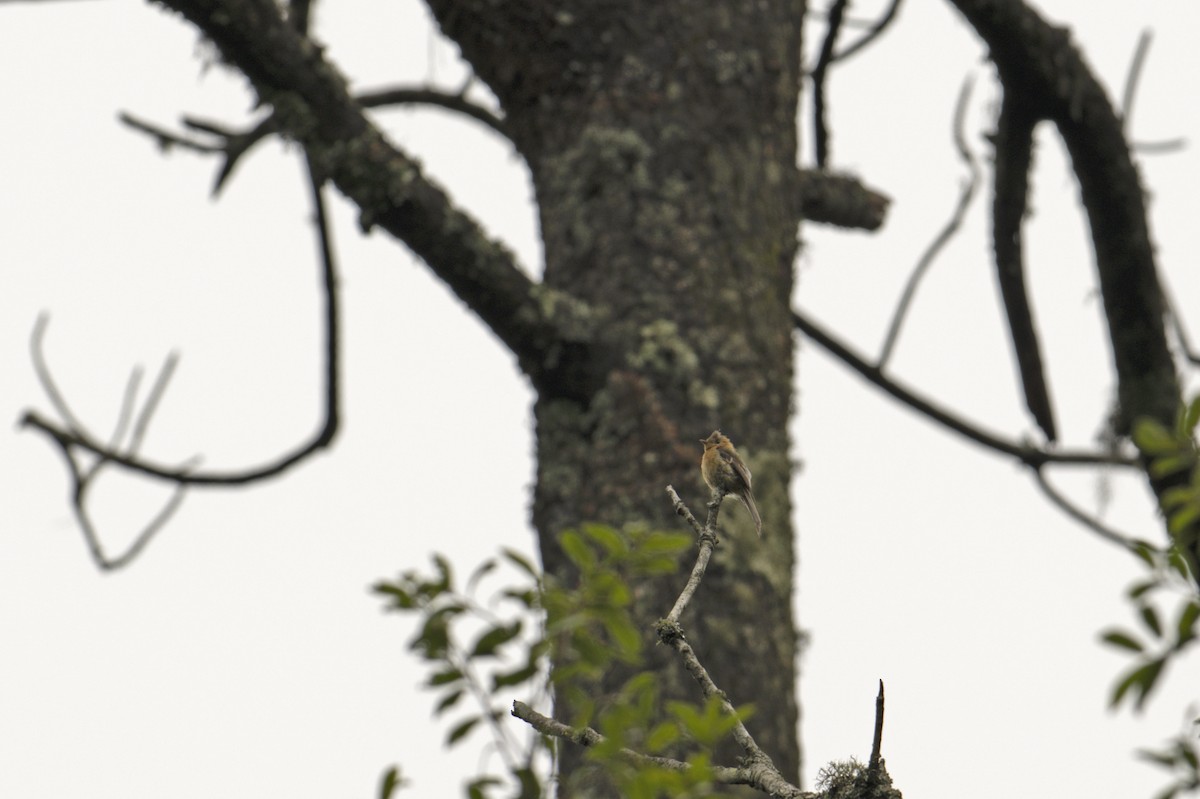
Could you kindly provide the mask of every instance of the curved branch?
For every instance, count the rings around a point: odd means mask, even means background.
[[[871,27],[859,38],[833,56],[830,63],[834,63],[847,59],[867,46],[884,33],[889,25],[895,20],[902,0],[891,0],[890,5]]]
[[[970,440],[987,448],[1012,457],[1028,466],[1037,467],[1047,463],[1136,466],[1139,462],[1134,458],[1100,452],[1070,451],[1053,452],[1004,439],[940,407],[884,375],[880,368],[869,363],[802,313],[793,312],[793,321],[797,328],[831,354],[871,382],[922,415]]]
[[[1027,408],[1050,442],[1057,440],[1056,426],[1037,335],[1025,282],[1022,246],[1022,227],[1027,210],[1034,130],[1037,120],[1024,109],[1022,99],[1006,91],[1002,100],[994,141],[993,243],[997,277]]]
[[[506,138],[511,139],[504,119],[485,108],[468,100],[461,94],[453,94],[428,88],[406,87],[395,87],[357,94],[355,99],[366,108],[374,108],[388,105],[417,104],[437,106],[460,113],[475,119]]]
[[[1165,329],[1165,306],[1150,236],[1144,193],[1119,119],[1104,90],[1071,42],[1067,30],[1051,26],[1021,0],[951,0],[988,46],[1007,94],[1019,99],[1033,116],[1053,120],[1068,149],[1088,218],[1116,374],[1119,409],[1116,432],[1127,435],[1135,419],[1146,417],[1169,427],[1174,423],[1182,397]],[[1160,504],[1171,488],[1187,481],[1187,472],[1159,477],[1146,473]],[[1194,559],[1200,559],[1200,524],[1200,520],[1175,534]]]
[[[134,428],[133,445],[122,452],[117,445],[106,445],[97,440],[71,412],[54,383],[40,350],[46,322],[40,318],[32,339],[35,369],[55,409],[67,425],[61,426],[32,411],[27,411],[21,419],[21,426],[39,430],[56,442],[75,471],[72,453],[77,449],[87,451],[99,457],[102,463],[118,465],[130,471],[183,486],[198,485],[244,485],[280,475],[318,451],[329,446],[336,436],[339,420],[340,324],[338,310],[338,285],[335,260],[329,238],[328,223],[319,180],[309,169],[309,177],[320,249],[325,304],[323,317],[325,334],[324,409],[322,426],[311,440],[271,463],[247,470],[198,472],[190,465],[171,467],[145,460],[136,454],[150,416],[161,398],[176,363],[175,355],[169,357]]]
[[[1090,530],[1104,540],[1117,545],[1124,549],[1133,552],[1137,551],[1137,545],[1132,538],[1112,528],[1105,525],[1096,518],[1081,509],[1053,486],[1047,479],[1040,468],[1035,468],[1033,471],[1036,482],[1046,497],[1063,512],[1081,525]]]
[[[989,47],[1006,92],[1035,116],[1054,121],[1068,149],[1088,216],[1117,375],[1118,393],[1126,429],[1132,420],[1142,415],[1172,425],[1181,396],[1163,325],[1163,304],[1148,226],[1143,190],[1118,117],[1103,89],[1070,41],[1067,30],[1051,26],[1021,0],[951,0]]]

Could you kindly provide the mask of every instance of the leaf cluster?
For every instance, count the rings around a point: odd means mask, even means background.
[[[534,764],[536,756],[547,751],[547,744],[539,735],[518,742],[507,724],[508,714],[501,693],[517,687],[544,693],[546,666],[544,636],[540,628],[540,590],[537,570],[527,558],[513,550],[503,549],[499,558],[488,558],[473,571],[460,591],[449,561],[439,553],[433,556],[433,572],[430,576],[411,569],[393,580],[381,580],[372,589],[385,600],[387,610],[417,615],[418,628],[408,643],[409,650],[427,664],[429,672],[424,686],[438,694],[433,711],[435,718],[462,707],[463,699],[471,699],[475,707],[456,719],[446,736],[446,746],[457,746],[482,724],[491,730],[493,745],[504,761],[507,779],[486,773],[469,782],[466,793],[473,799],[481,799],[507,783],[515,786],[514,796],[526,799],[542,796],[542,783]],[[486,605],[475,598],[481,583],[503,564],[518,572],[517,582],[497,588]]]

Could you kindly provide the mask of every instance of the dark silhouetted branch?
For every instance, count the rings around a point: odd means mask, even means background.
[[[444,108],[470,117],[482,123],[506,138],[510,137],[504,120],[489,110],[466,99],[462,93],[454,94],[427,88],[407,87],[394,87],[356,94],[357,101],[367,108],[374,108],[392,105],[427,105]]]
[[[1104,540],[1117,545],[1129,551],[1135,551],[1136,547],[1134,539],[1112,528],[1105,525],[1092,515],[1085,512],[1060,492],[1050,483],[1041,469],[1033,469],[1034,477],[1039,487],[1047,498],[1063,512],[1083,526],[1093,532]]]
[[[1035,325],[1026,287],[1022,242],[1022,229],[1027,212],[1034,129],[1038,119],[1023,108],[1023,99],[1006,91],[1002,100],[994,140],[993,244],[997,278],[1027,408],[1049,441],[1057,440],[1056,427]]]
[[[828,68],[832,62],[836,40],[842,24],[844,13],[848,0],[834,0],[827,16],[827,31],[815,66],[812,71],[814,127],[815,159],[817,168],[823,170],[828,166],[829,152],[829,134],[826,117],[827,105],[825,97],[826,90],[825,79]]]
[[[831,64],[847,59],[869,45],[883,34],[889,26],[896,18],[902,0],[892,0],[888,7],[884,12],[868,29],[864,34],[831,57]]]
[[[1126,466],[1138,465],[1135,458],[1100,452],[1062,451],[1053,452],[1004,439],[972,423],[920,396],[884,375],[881,369],[869,363],[806,316],[793,311],[793,320],[798,329],[839,360],[904,404],[933,421],[984,447],[1009,456],[1031,467],[1037,467],[1048,463],[1090,465],[1104,464]]]

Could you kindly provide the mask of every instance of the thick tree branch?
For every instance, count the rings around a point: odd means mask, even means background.
[[[1163,304],[1149,231],[1142,187],[1123,133],[1121,123],[1104,91],[1072,43],[1066,29],[1053,27],[1020,0],[951,0],[990,47],[990,56],[996,65],[1006,93],[1033,115],[1054,121],[1070,153],[1090,225],[1119,385],[1118,392],[1126,427],[1140,415],[1171,425],[1179,404],[1179,389],[1163,326]]]
[[[1050,442],[1057,440],[1056,427],[1037,334],[1025,282],[1022,242],[1022,228],[1028,207],[1029,175],[1032,164],[1033,137],[1036,119],[1023,108],[1021,98],[1005,92],[1000,109],[995,136],[993,219],[993,242],[997,277],[1027,408]]]
[[[1119,408],[1116,432],[1127,435],[1135,419],[1146,417],[1172,427],[1180,404],[1180,389],[1164,326],[1165,303],[1159,281],[1147,219],[1144,193],[1119,119],[1104,90],[1071,42],[1067,30],[1051,26],[1021,0],[951,0],[989,47],[1007,96],[1012,95],[1033,117],[1053,120],[1070,154],[1089,222],[1116,373]],[[1186,472],[1157,478],[1148,474],[1150,483],[1160,502],[1169,489],[1188,480]],[[1176,535],[1195,560],[1200,560],[1200,525],[1196,523]]]
[[[181,13],[215,42],[222,54],[252,82],[261,100],[272,105],[279,130],[303,143],[318,169],[360,208],[363,227],[381,227],[405,243],[487,324],[516,355],[521,367],[539,387],[548,384],[562,395],[587,396],[596,388],[589,373],[575,372],[566,377],[560,370],[568,340],[578,344],[588,338],[575,313],[577,305],[561,300],[550,304],[534,282],[516,264],[514,256],[501,244],[489,238],[472,218],[454,206],[447,194],[425,177],[418,163],[389,143],[349,93],[345,81],[318,46],[292,29],[272,0],[160,0],[166,6]]]

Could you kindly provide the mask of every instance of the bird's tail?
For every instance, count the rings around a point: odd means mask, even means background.
[[[748,491],[743,494],[739,494],[739,498],[746,507],[752,517],[759,538],[762,538],[762,522],[761,517],[752,494]]]

